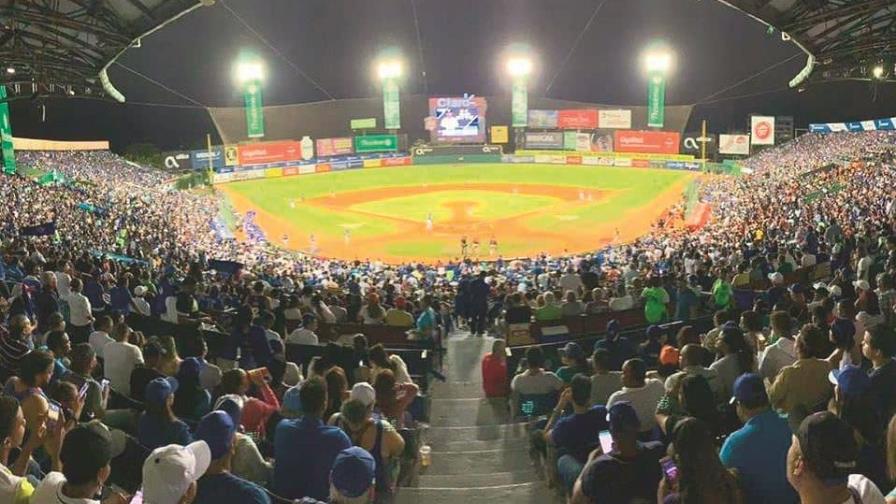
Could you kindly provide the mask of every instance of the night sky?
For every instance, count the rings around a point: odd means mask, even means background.
[[[205,106],[240,106],[242,99],[232,79],[232,64],[243,49],[253,51],[266,61],[265,105],[288,104],[336,99],[377,96],[371,61],[383,48],[398,47],[408,64],[402,92],[436,95],[471,93],[482,95],[505,93],[508,84],[501,65],[501,52],[511,43],[526,43],[534,50],[538,64],[530,94],[580,101],[624,105],[645,105],[646,87],[639,56],[651,41],[663,40],[676,52],[676,67],[667,84],[667,105],[697,104],[691,125],[708,118],[711,131],[722,132],[744,129],[750,112],[796,116],[798,128],[811,122],[853,120],[896,116],[896,84],[880,85],[876,91],[866,82],[820,84],[802,93],[787,89],[787,82],[805,65],[805,57],[797,48],[746,15],[713,0],[222,0],[214,6],[197,10],[142,41],[142,47],[129,50],[119,61]],[[133,104],[123,105],[80,99],[46,101],[46,123],[36,103],[19,102],[12,105],[14,135],[69,139],[109,138],[117,150],[133,142],[151,142],[165,148],[202,144],[213,127],[204,109],[121,68],[113,67],[109,77],[131,102],[193,107],[179,108]],[[799,56],[747,83],[714,97],[717,92],[793,55]],[[571,49],[597,6],[601,8],[571,54]],[[279,55],[242,24],[228,8],[250,25]],[[416,6],[421,42],[418,47],[412,1]],[[303,78],[293,64],[311,79]]]

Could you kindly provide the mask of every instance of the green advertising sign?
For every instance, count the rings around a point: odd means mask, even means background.
[[[16,163],[13,145],[11,123],[8,104],[6,100],[7,95],[5,86],[0,85],[0,145],[2,148],[3,171],[7,174],[16,174]]]
[[[665,92],[665,80],[662,75],[656,74],[649,77],[648,96],[648,127],[657,128],[662,128],[664,124]]]
[[[354,148],[356,153],[375,152],[394,151],[398,151],[398,139],[396,135],[376,135],[354,136]]]
[[[528,108],[527,81],[524,77],[515,79],[513,83],[512,94],[512,127],[526,127],[528,124]]]
[[[564,144],[563,149],[573,151],[577,150],[577,137],[578,133],[575,131],[564,131]]]
[[[396,130],[401,128],[400,113],[400,94],[398,82],[395,78],[388,78],[383,81],[383,95],[384,117],[384,128],[390,130]]]
[[[262,89],[260,83],[256,81],[247,84],[244,91],[246,119],[248,138],[260,138],[264,136],[264,117],[263,110]]]
[[[364,118],[362,119],[352,119],[350,122],[350,129],[354,130],[361,129],[375,129],[377,122],[376,118]]]

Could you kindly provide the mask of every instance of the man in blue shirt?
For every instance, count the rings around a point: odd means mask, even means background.
[[[309,497],[320,500],[326,500],[329,494],[329,472],[339,452],[352,446],[351,441],[340,428],[325,425],[322,419],[328,401],[326,384],[319,378],[313,378],[306,381],[300,388],[300,400],[304,414],[302,418],[281,421],[276,429],[274,450],[275,458],[273,481],[273,490],[275,494],[290,499]]]
[[[195,504],[270,504],[271,500],[267,493],[258,485],[233,475],[230,471],[234,452],[234,439],[236,428],[230,416],[223,411],[215,410],[204,416],[197,427],[196,438],[207,443],[211,454],[211,462],[204,475],[198,481]]]
[[[583,374],[576,374],[571,381],[569,389],[563,393],[553,415],[552,419],[569,404],[571,399],[574,414],[558,419],[553,429],[547,430],[547,435],[558,451],[557,469],[558,475],[568,492],[571,493],[575,481],[587,461],[590,451],[599,444],[599,433],[608,428],[606,407],[600,404],[590,408],[591,380]]]
[[[720,453],[721,460],[726,467],[737,470],[741,479],[747,502],[761,504],[785,504],[798,502],[798,496],[787,480],[787,454],[792,438],[792,433],[786,420],[771,409],[762,378],[758,374],[748,373],[738,377],[733,387],[734,395],[732,402],[736,403],[737,416],[744,422],[744,426],[730,435],[724,443]]]

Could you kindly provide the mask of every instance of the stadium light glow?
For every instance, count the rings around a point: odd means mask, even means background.
[[[671,71],[673,64],[673,57],[671,52],[668,48],[662,47],[653,47],[646,52],[643,58],[644,66],[648,73],[653,74],[657,73],[662,74],[666,74]]]
[[[531,75],[533,68],[533,62],[530,57],[516,56],[508,58],[506,65],[507,72],[514,77],[521,77]]]
[[[382,80],[401,77],[403,73],[403,67],[402,62],[398,59],[383,59],[377,65],[377,74],[381,81]]]
[[[16,73],[16,69],[15,68],[11,66],[6,68],[6,73],[10,75],[14,75]]]
[[[235,76],[238,83],[242,85],[251,82],[261,81],[265,78],[264,65],[260,60],[254,59],[240,59],[235,66]]]
[[[881,79],[884,77],[885,71],[884,67],[881,63],[872,68],[872,74],[875,79]]]

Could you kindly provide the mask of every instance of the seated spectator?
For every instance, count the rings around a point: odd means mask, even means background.
[[[872,363],[872,369],[868,372],[871,383],[871,391],[874,397],[875,404],[884,419],[892,417],[896,412],[896,362],[893,358],[896,353],[896,337],[891,329],[880,327],[870,332],[865,332],[862,344],[862,354]]]
[[[151,308],[149,304],[146,300],[146,296],[148,295],[148,290],[145,286],[139,285],[134,288],[134,297],[132,298],[133,308],[136,314],[147,317],[151,315]]]
[[[375,481],[376,463],[370,453],[360,447],[353,447],[340,452],[334,462],[329,478],[330,482],[329,503],[334,504],[368,504],[374,501],[375,485],[371,482]],[[321,504],[320,502],[312,499],[303,499],[302,504]]]
[[[796,340],[795,346],[799,359],[791,365],[782,368],[768,390],[770,402],[775,409],[789,414],[793,419],[791,425],[795,425],[808,414],[824,408],[827,400],[831,397],[833,390],[827,376],[831,369],[830,364],[822,358],[826,343],[826,336],[815,326],[807,324],[803,326]]]
[[[584,313],[584,306],[581,302],[577,300],[576,293],[570,290],[565,292],[565,301],[561,306],[561,312],[563,317],[571,317],[580,315]]]
[[[394,302],[394,307],[388,309],[386,312],[384,321],[387,326],[398,327],[412,327],[414,324],[413,316],[406,310],[407,306],[407,301],[402,297],[397,297]]]
[[[68,334],[64,331],[51,331],[47,336],[47,347],[54,357],[54,368],[51,382],[56,382],[68,372],[70,364],[68,357],[71,351],[71,343]]]
[[[21,360],[21,370],[18,377],[13,377],[5,384],[4,393],[12,396],[18,400],[21,406],[26,423],[26,429],[29,435],[34,435],[43,427],[48,416],[51,406],[44,389],[49,385],[53,370],[54,360],[50,354],[42,351],[32,351]]]
[[[599,349],[594,351],[592,358],[594,373],[591,377],[591,393],[590,404],[599,405],[606,405],[609,398],[614,392],[621,390],[622,386],[622,375],[621,371],[611,371],[609,367],[609,352],[604,349]]]
[[[697,275],[689,275],[687,279],[683,278],[679,279],[678,283],[675,309],[674,320],[686,322],[696,318],[698,310],[700,306],[700,294]]]
[[[597,446],[600,432],[607,429],[607,408],[602,405],[590,406],[591,380],[585,374],[577,374],[573,378],[568,389],[564,391],[545,429],[545,435],[557,449],[557,473],[567,493],[571,494],[575,483],[585,464],[591,451]],[[558,418],[569,405],[571,405],[574,414]]]
[[[587,376],[591,376],[591,366],[583,350],[579,344],[574,342],[568,342],[559,352],[562,366],[556,370],[556,374],[565,384],[569,384],[575,374],[583,374]]]
[[[110,382],[112,390],[126,396],[130,395],[130,377],[136,367],[144,364],[143,356],[139,347],[131,342],[131,338],[142,339],[125,323],[119,323],[112,330],[113,341],[104,345],[104,374]]]
[[[620,402],[610,407],[608,415],[609,430],[613,439],[612,452],[606,453],[599,449],[594,450],[574,486],[571,500],[572,504],[652,502],[657,498],[656,488],[663,476],[659,461],[666,451],[660,442],[641,443],[638,439],[642,428],[635,410],[628,402]]]
[[[709,368],[717,373],[721,397],[730,397],[734,382],[740,374],[755,372],[755,350],[749,346],[740,329],[733,326],[726,326],[722,331],[718,344],[718,350],[721,356]]]
[[[86,420],[93,419],[103,419],[106,415],[110,389],[108,383],[102,384],[93,379],[93,373],[97,365],[97,359],[93,349],[89,344],[83,343],[74,346],[71,352],[71,362],[70,371],[61,379],[72,383],[80,390],[85,390],[82,418]]]
[[[197,483],[195,504],[239,503],[256,504],[268,504],[272,501],[265,491],[257,485],[235,475],[230,472],[235,450],[235,439],[236,427],[228,414],[222,411],[213,411],[204,416],[199,423],[196,432],[196,439],[204,442],[208,445],[211,459],[209,466]]]
[[[368,356],[371,367],[371,376],[374,380],[376,375],[384,370],[389,370],[394,373],[396,382],[400,384],[412,383],[406,364],[397,354],[389,354],[385,349],[382,344],[377,344],[370,347]]]
[[[218,398],[213,409],[226,412],[230,417],[237,430],[235,434],[235,445],[231,471],[235,475],[264,487],[270,483],[273,473],[273,463],[263,457],[252,436],[245,434],[240,430],[243,401],[241,397],[234,395],[226,395]]]
[[[554,322],[562,319],[562,310],[560,306],[556,304],[555,297],[552,292],[546,292],[544,295],[544,305],[536,310],[534,316],[536,321],[541,322]]]
[[[852,430],[848,424],[830,412],[819,412],[808,416],[802,421],[791,442],[787,457],[787,479],[799,495],[802,504],[846,503],[881,504],[885,502],[882,494],[875,484],[863,475],[854,473],[857,467],[858,451]]]
[[[763,331],[763,326],[760,312],[752,310],[742,312],[739,326],[743,333],[745,339],[755,355],[763,351],[767,344],[767,339]]]
[[[591,300],[586,304],[585,311],[588,314],[598,314],[608,312],[609,308],[602,289],[598,288],[591,289]]]
[[[762,378],[756,374],[746,374],[739,377],[735,383],[732,400],[735,404],[738,417],[744,424],[742,428],[729,435],[722,447],[720,454],[721,461],[727,468],[737,471],[745,496],[745,502],[760,504],[793,504],[798,502],[798,496],[787,480],[787,454],[790,444],[792,433],[786,421],[771,409]]]
[[[372,455],[376,463],[376,497],[379,502],[390,502],[394,496],[400,468],[399,459],[405,448],[405,441],[387,421],[373,417],[373,404],[366,405],[360,400],[355,399],[344,402],[341,414],[343,428],[355,446],[362,448]]]
[[[515,407],[513,411],[515,415],[519,413],[519,400],[521,395],[530,396],[548,395],[560,391],[563,386],[562,380],[555,374],[544,369],[544,356],[542,350],[538,347],[528,347],[525,356],[527,369],[517,374],[511,381],[511,390]]]
[[[129,396],[133,399],[141,402],[145,401],[145,391],[148,384],[156,378],[164,378],[165,374],[161,370],[164,363],[162,359],[162,355],[164,351],[157,341],[149,341],[143,349],[144,365],[135,367],[131,373],[129,381],[129,388],[130,392]]]
[[[506,345],[504,340],[499,339],[495,339],[492,345],[492,351],[484,356],[482,360],[481,367],[482,380],[485,397],[489,398],[498,397],[508,397],[510,391],[507,364]]]
[[[634,347],[627,338],[619,335],[621,328],[619,322],[615,319],[609,321],[606,326],[606,333],[603,339],[597,341],[594,345],[594,350],[603,349],[607,351],[609,356],[609,365],[611,370],[620,370],[625,361],[636,356],[636,352]]]
[[[266,368],[260,368],[250,372],[240,369],[229,370],[222,375],[222,380],[219,389],[219,396],[231,394],[241,397],[243,401],[241,420],[242,426],[246,432],[264,434],[266,425],[270,417],[280,409],[280,403],[268,382],[270,375]],[[254,387],[260,398],[248,395],[249,390]]]
[[[662,382],[654,379],[646,379],[646,366],[642,360],[635,358],[625,362],[622,369],[622,378],[623,388],[610,396],[606,406],[610,407],[619,402],[627,402],[636,410],[642,434],[647,435],[656,427],[655,411],[660,400],[664,396],[665,390]]]
[[[879,488],[891,485],[886,470],[886,449],[883,434],[885,421],[881,416],[875,397],[871,390],[871,380],[864,370],[856,366],[849,366],[831,371],[829,377],[834,386],[834,398],[828,409],[852,427],[857,444],[858,452],[856,471],[872,480]]]
[[[27,316],[23,314],[17,314],[10,317],[8,324],[8,332],[4,332],[0,325],[0,374],[7,376],[13,375],[19,373],[19,364],[22,358],[32,350],[31,336],[33,327]]]
[[[12,504],[28,504],[34,491],[34,487],[25,476],[32,454],[43,444],[45,437],[37,434],[28,437],[28,441],[24,443],[26,430],[24,415],[18,401],[13,397],[6,395],[0,395],[0,501]],[[54,470],[59,470],[58,449],[58,438],[55,443],[51,442],[47,443],[48,454],[54,463]],[[10,456],[13,451],[17,452],[14,465],[10,466]],[[56,431],[47,434],[51,436],[58,436]]]
[[[770,315],[771,332],[770,343],[762,352],[759,361],[758,373],[765,379],[773,381],[781,369],[796,362],[797,356],[792,329],[792,320],[789,314],[783,311],[775,311]]]
[[[669,476],[664,476],[658,487],[657,502],[664,504],[675,504],[692,502],[700,504],[724,503],[745,504],[744,496],[739,486],[737,477],[722,465],[718,455],[711,430],[705,423],[698,419],[688,418],[677,424],[673,433],[673,443],[669,449],[670,455],[678,467],[676,481],[670,481]]]
[[[109,334],[112,330],[113,325],[111,317],[107,316],[100,316],[95,323],[95,329],[89,336],[88,340],[90,345],[93,349],[97,357],[104,360],[104,353],[103,351],[106,344],[115,341]]]
[[[656,409],[656,421],[661,430],[670,439],[675,427],[685,417],[696,418],[704,422],[715,437],[721,433],[721,421],[715,397],[706,379],[698,375],[688,375],[681,380],[677,397],[673,398],[667,395],[661,400]]]
[[[303,497],[309,497],[320,500],[328,498],[329,492],[329,481],[330,469],[341,451],[352,446],[351,441],[340,428],[324,425],[322,419],[327,403],[327,394],[325,382],[317,378],[311,378],[301,385],[300,396],[304,417],[293,420],[282,420],[277,427],[274,444],[275,462],[272,488],[275,494],[288,499],[297,499]]]
[[[171,410],[179,417],[196,422],[211,410],[211,397],[209,392],[201,387],[199,380],[202,364],[195,356],[183,360],[176,376],[178,384]]]
[[[41,334],[32,334],[32,338],[34,342],[35,347],[39,348],[45,346],[46,346],[46,339],[50,332],[59,331],[65,332],[66,324],[63,315],[57,311],[48,316],[46,326],[46,330]]]
[[[198,480],[206,473],[211,463],[211,455],[209,445],[204,441],[197,441],[184,446],[175,444],[157,448],[151,452],[144,462],[142,471],[143,481],[143,494],[144,502],[148,504],[158,503],[185,504],[190,504],[194,502],[197,496]]]
[[[632,293],[632,288],[627,287],[624,285],[620,285],[618,289],[616,297],[611,297],[608,302],[608,307],[610,311],[624,311],[633,309],[635,306],[635,299]]]
[[[386,313],[380,303],[379,295],[375,293],[370,293],[366,299],[367,303],[362,307],[358,314],[357,321],[367,325],[382,325],[384,322]]]
[[[654,325],[650,325],[646,331],[646,339],[638,348],[638,355],[645,363],[649,368],[654,369],[658,366],[659,356],[663,346],[664,333],[661,327]]]
[[[291,332],[286,338],[286,343],[305,345],[319,345],[319,339],[314,331],[317,329],[317,325],[316,316],[310,312],[302,316],[302,325]]]
[[[505,307],[505,312],[504,319],[507,324],[527,324],[531,322],[533,313],[531,308],[527,302],[526,303],[521,293],[517,292],[510,296],[510,304]]]
[[[687,344],[682,349],[680,356],[680,363],[681,371],[675,373],[668,377],[665,382],[665,388],[667,395],[673,398],[678,397],[681,380],[687,376],[700,376],[704,378],[715,396],[719,400],[723,399],[721,387],[716,371],[702,366],[701,364],[705,349],[695,344]]]
[[[411,419],[406,418],[406,410],[415,399],[419,391],[419,387],[413,383],[397,383],[394,375],[389,369],[376,374],[373,384],[376,394],[376,405],[375,410],[395,427],[400,429],[411,426]]]
[[[171,444],[186,446],[192,442],[193,438],[187,425],[174,414],[172,407],[178,384],[177,379],[170,378],[156,378],[147,385],[145,393],[145,404],[146,410],[141,415],[138,421],[137,435],[139,443],[150,450]]]

